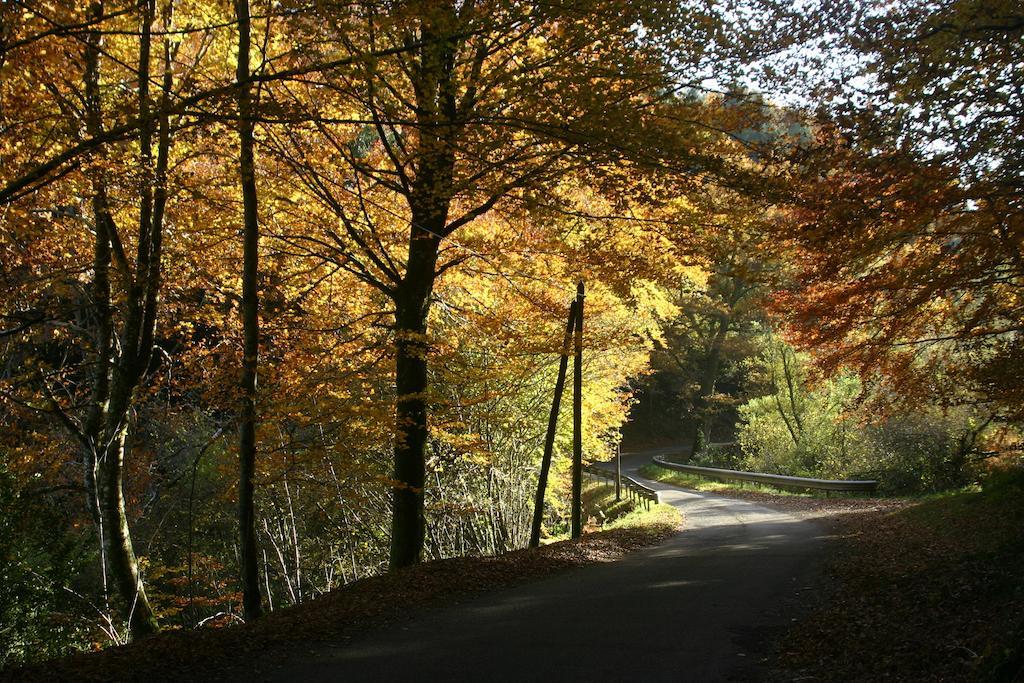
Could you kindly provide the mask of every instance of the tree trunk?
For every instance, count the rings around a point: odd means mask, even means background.
[[[140,170],[145,181],[140,193],[139,236],[137,243],[136,272],[132,273],[122,250],[113,250],[113,244],[121,245],[107,195],[107,181],[102,170],[93,178],[94,248],[93,304],[96,315],[96,360],[88,413],[78,436],[86,444],[85,477],[89,507],[99,530],[104,578],[109,570],[127,611],[129,627],[133,637],[157,632],[158,624],[145,592],[131,538],[123,489],[123,470],[130,418],[136,394],[151,360],[161,274],[161,242],[166,175],[170,145],[170,129],[166,114],[160,115],[156,164],[153,168],[152,141],[154,123],[149,104],[149,61],[155,7],[153,2],[142,3],[138,79]],[[93,137],[103,133],[102,102],[100,92],[100,56],[102,52],[102,34],[98,28],[86,34],[84,85],[86,100],[86,128]],[[123,298],[119,302],[124,319],[118,334],[114,334],[115,315],[110,276],[112,262],[116,262],[123,289]],[[163,94],[166,101],[171,88],[170,52],[166,49]],[[90,4],[89,17],[98,25],[105,15],[102,1]]]
[[[133,637],[152,634],[160,630],[146,594],[130,533],[123,490],[123,467],[128,427],[127,413],[123,413],[121,421],[108,436],[109,440],[99,457],[99,494],[104,533],[105,553],[114,583],[126,604],[129,627]]]
[[[446,233],[452,194],[452,181],[455,164],[456,112],[453,84],[455,66],[447,33],[455,16],[455,4],[449,2],[435,6],[427,3],[421,30],[420,61],[412,77],[417,103],[418,137],[414,177],[406,194],[411,216],[406,272],[391,294],[395,305],[396,389],[395,453],[390,558],[390,568],[397,568],[417,563],[422,553],[425,527],[423,494],[428,426],[428,358],[427,323],[435,279],[440,241]]]
[[[428,409],[426,397],[428,386],[428,361],[427,322],[434,282],[440,233],[444,225],[445,216],[433,216],[433,220],[418,220],[414,211],[410,240],[407,272],[395,293],[396,393],[394,479],[390,557],[390,568],[398,568],[419,562],[423,546],[424,530],[424,487],[426,450],[428,436]]]
[[[109,236],[107,232],[105,192],[97,191],[93,198],[93,211],[95,227],[92,295],[96,320],[94,338],[94,371],[90,406],[83,428],[87,441],[84,460],[84,483],[88,498],[87,503],[92,518],[98,530],[101,549],[105,548],[103,525],[100,509],[98,478],[99,459],[97,454],[104,418],[104,410],[110,391],[110,372],[113,350],[113,316],[111,304],[111,289],[109,277],[111,257]],[[101,559],[105,582],[107,569],[104,555]]]
[[[729,331],[731,320],[730,316],[721,316],[705,356],[704,369],[690,422],[690,454],[691,458],[699,452],[707,444],[710,419],[708,399],[714,392],[720,370],[722,346]]]
[[[243,351],[239,424],[239,467],[238,508],[240,563],[244,616],[247,621],[258,619],[263,612],[260,590],[255,524],[254,485],[256,453],[256,407],[259,340],[258,280],[259,236],[257,195],[255,176],[254,145],[251,87],[249,83],[250,19],[248,0],[235,0],[239,45],[236,75],[239,85],[237,97],[239,116],[239,159],[240,181],[243,199],[243,266],[241,311],[243,327]]]

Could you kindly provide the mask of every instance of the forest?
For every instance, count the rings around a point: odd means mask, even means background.
[[[1024,7],[1009,0],[780,1],[756,0],[1,0],[0,10],[0,669],[127,642],[160,631],[249,622],[367,577],[441,558],[496,555],[527,547],[569,307],[583,282],[582,346],[580,431],[575,434],[568,392],[558,420],[540,532],[544,543],[570,534],[573,442],[586,462],[608,461],[617,451],[678,443],[692,464],[801,476],[877,480],[883,495],[916,496],[974,486],[998,468],[1024,468]]]

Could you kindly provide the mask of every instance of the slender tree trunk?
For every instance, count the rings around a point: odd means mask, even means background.
[[[540,535],[542,526],[545,491],[549,474],[560,407],[567,371],[569,351],[577,316],[577,303],[574,299],[570,309],[562,349],[552,405],[550,413],[537,489],[534,506],[529,546],[535,548],[539,546]]]
[[[107,231],[105,193],[98,191],[93,196],[93,211],[95,227],[93,273],[93,307],[96,317],[94,339],[94,359],[95,367],[92,385],[91,404],[83,428],[87,441],[83,465],[88,508],[97,530],[101,553],[101,570],[103,574],[105,598],[107,591],[106,544],[98,478],[100,458],[98,453],[105,416],[105,411],[110,391],[110,372],[113,349],[113,316],[111,304],[110,267],[111,258],[109,237]]]
[[[102,505],[101,514],[105,531],[106,555],[113,580],[126,604],[129,627],[133,637],[152,634],[159,630],[157,620],[149,602],[139,570],[138,562],[132,543],[123,492],[123,464],[125,455],[128,426],[126,413],[122,424],[113,432],[100,457],[100,469],[99,486]]]
[[[259,236],[257,196],[255,178],[254,143],[249,59],[250,45],[250,16],[248,0],[236,0],[235,7],[238,24],[238,52],[236,76],[239,85],[237,99],[239,114],[239,166],[243,205],[243,269],[241,310],[244,336],[241,387],[242,395],[239,420],[239,462],[238,509],[240,557],[240,573],[243,592],[243,610],[246,621],[258,619],[263,612],[260,592],[254,506],[257,414],[256,410],[259,339],[258,264]]]
[[[797,406],[796,395],[796,383],[793,366],[796,362],[795,354],[792,358],[792,364],[790,361],[791,356],[789,351],[784,346],[782,349],[782,356],[784,376],[786,381],[787,393],[794,421],[798,432],[803,433],[803,425],[801,413]]]
[[[109,570],[114,585],[123,601],[132,638],[157,632],[159,627],[145,590],[131,537],[123,488],[123,476],[131,409],[135,399],[134,394],[141,378],[138,366],[123,357],[118,357],[113,366],[113,374],[108,379],[109,391],[103,401],[102,425],[95,435],[95,497],[105,571]]]
[[[582,536],[582,354],[584,315],[584,282],[579,282],[577,290],[574,341],[575,350],[573,388],[573,444],[571,537],[576,540]]]
[[[722,347],[729,331],[731,320],[730,316],[722,316],[719,320],[705,356],[704,369],[694,406],[694,410],[690,420],[690,433],[689,438],[691,449],[691,457],[697,454],[700,449],[706,444],[707,434],[711,418],[708,398],[714,393],[720,371]]]
[[[95,368],[92,387],[92,402],[82,429],[90,443],[86,449],[84,476],[89,510],[99,530],[101,547],[104,543],[99,503],[97,478],[99,437],[102,427],[106,402],[109,395],[110,371],[113,348],[113,320],[110,277],[111,257],[110,237],[108,233],[108,206],[104,181],[100,178],[94,182],[92,202],[94,222],[94,252],[93,261],[92,306],[96,316],[94,338]],[[101,102],[99,88],[99,63],[102,46],[102,35],[98,29],[86,33],[84,84],[86,107],[86,127],[90,135],[95,136],[103,130]],[[104,12],[102,1],[90,4],[89,21],[100,22]]]
[[[802,434],[799,426],[795,427],[788,415],[780,397],[781,388],[778,380],[775,360],[773,351],[771,362],[771,374],[772,396],[777,410],[786,427],[789,434],[794,445],[799,444]],[[790,397],[790,402],[794,410],[796,409],[794,397],[791,392]],[[775,347],[784,354],[785,350],[783,346]],[[787,381],[787,385],[792,388],[792,383]],[[788,365],[786,373],[788,374]]]

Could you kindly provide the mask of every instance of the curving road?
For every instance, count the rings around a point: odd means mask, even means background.
[[[326,647],[278,669],[270,679],[285,681],[547,681],[555,679],[593,681],[702,681],[757,680],[765,675],[762,663],[770,637],[792,619],[799,609],[797,597],[815,581],[824,533],[816,524],[747,502],[691,492],[641,478],[637,471],[654,452],[623,456],[623,471],[659,491],[660,500],[678,507],[685,516],[685,530],[662,544],[613,563],[590,566],[483,597],[475,601],[429,613],[395,630],[376,633],[338,648]]]

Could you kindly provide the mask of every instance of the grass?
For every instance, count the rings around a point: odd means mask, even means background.
[[[828,498],[832,496],[822,491],[794,491],[772,486],[751,482],[726,482],[665,468],[653,463],[645,464],[639,471],[646,478],[697,491],[723,493],[750,491],[761,492],[776,495],[812,498]]]
[[[661,503],[645,506],[639,501],[630,501],[624,491],[620,502],[614,499],[614,486],[606,483],[593,484],[591,489],[594,503],[597,503],[604,517],[602,529],[625,529],[662,528],[677,529],[682,523],[682,515],[675,507]]]
[[[668,533],[679,528],[682,523],[682,515],[675,507],[665,504],[651,504],[648,509],[638,501],[631,501],[623,489],[622,500],[615,500],[614,485],[603,481],[585,481],[582,492],[583,517],[585,521],[584,530],[589,533],[604,530],[627,529],[658,534]],[[569,530],[566,528],[549,537],[548,542],[560,542],[569,539]]]

